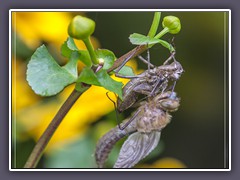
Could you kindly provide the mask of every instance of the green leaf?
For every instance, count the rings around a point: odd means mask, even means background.
[[[113,52],[109,50],[105,49],[100,49],[95,51],[97,56],[97,59],[102,59],[104,61],[104,65],[102,69],[109,69],[113,64],[116,59],[116,58]]]
[[[170,52],[175,51],[172,45],[169,43],[163,40],[155,38],[153,38],[143,35],[136,33],[132,34],[131,34],[129,38],[131,43],[137,45],[153,45],[159,43],[163,46],[167,48]]]
[[[72,57],[72,54],[76,54],[74,55],[75,57],[77,52],[78,54],[78,59],[83,62],[86,66],[91,67],[92,63],[91,62],[90,56],[88,52],[89,51],[83,50],[79,50],[74,42],[74,40],[70,37],[68,37],[68,38],[61,47],[61,52],[63,56],[69,59]]]
[[[90,85],[89,85],[79,82],[80,83],[76,83],[75,88],[75,90],[82,93],[86,91],[86,90],[90,88]]]
[[[67,46],[69,49],[74,51],[74,50],[78,51],[78,49],[73,39],[74,38],[68,37],[67,42]]]
[[[78,79],[77,82],[84,82],[84,83],[92,85],[101,86],[100,82],[99,82],[97,77],[96,75],[91,68],[87,67],[86,67],[82,70],[81,74],[80,74]]]
[[[28,64],[27,69],[27,80],[30,86],[31,86],[35,93],[44,96],[51,96],[56,94],[60,92],[66,86],[74,82],[76,82],[77,79],[71,64],[74,64],[74,61],[69,61],[70,65],[65,65],[65,67],[60,67],[57,63],[49,53],[47,49],[44,45],[41,45],[35,52],[32,56]]]
[[[91,67],[92,65],[91,57],[90,56],[88,52],[89,51],[83,50],[79,50],[78,52],[80,56],[79,55],[79,60],[85,64],[86,66]]]
[[[159,42],[160,44],[168,49],[169,49],[170,52],[176,51],[175,50],[171,44],[166,41],[162,40],[159,39]]]
[[[135,33],[134,33],[130,35],[129,38],[131,43],[135,45],[149,45],[159,43],[160,40],[158,39],[149,37],[141,34]]]
[[[61,53],[64,57],[69,58],[70,58],[73,51],[78,51],[78,49],[75,44],[72,38],[69,37],[64,43],[61,47]]]
[[[76,78],[78,77],[77,65],[79,56],[78,52],[73,52],[71,55],[69,62],[64,66],[62,67],[65,69]]]
[[[100,81],[101,86],[108,90],[109,90],[115,93],[119,96],[120,99],[122,99],[122,88],[123,84],[120,82],[114,80],[108,75],[107,71],[102,69],[101,71],[100,69],[100,71],[96,73],[99,83]]]
[[[78,83],[81,82],[92,85],[94,85],[98,86],[103,87],[106,89],[115,93],[121,98],[122,98],[122,88],[123,84],[120,82],[113,80],[108,74],[106,70],[102,69],[95,74],[92,69],[88,68],[90,67],[85,67],[81,73],[77,81]]]
[[[126,65],[122,67],[118,73],[119,74],[126,76],[134,76],[135,75],[132,68],[130,66],[126,66]]]

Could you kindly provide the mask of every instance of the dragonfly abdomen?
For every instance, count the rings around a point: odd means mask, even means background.
[[[137,121],[137,130],[140,132],[145,133],[149,133],[153,131],[161,131],[171,120],[171,115],[167,112],[161,109],[154,107],[156,108],[150,108],[149,109],[150,105],[148,102],[143,108],[142,112],[139,115],[139,117]]]
[[[137,123],[133,122],[123,130],[120,130],[119,127],[116,127],[112,129],[101,138],[97,144],[96,148],[95,155],[96,162],[99,168],[103,168],[104,164],[104,163],[108,157],[109,154],[115,144],[121,139],[127,135],[128,135],[136,131],[136,124]],[[123,123],[123,124],[127,122],[128,120],[127,118]]]

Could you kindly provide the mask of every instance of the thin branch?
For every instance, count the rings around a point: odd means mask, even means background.
[[[136,47],[116,60],[113,65],[112,67],[107,70],[108,73],[116,69],[123,64],[125,60],[131,56],[131,58],[133,58],[139,55],[145,51],[146,49],[147,51],[147,46],[145,45],[140,45]]]

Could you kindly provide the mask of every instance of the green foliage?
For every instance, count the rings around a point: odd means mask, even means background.
[[[134,33],[129,36],[129,38],[131,43],[135,45],[148,45],[150,46],[158,43],[165,47],[165,48],[169,49],[170,52],[174,51],[174,49],[172,45],[166,41],[160,39],[154,38],[149,37],[141,34],[135,33]]]
[[[135,45],[147,45],[145,44],[149,45],[159,43],[159,39],[158,39],[151,37],[146,36],[141,34],[135,33],[134,33],[130,35],[129,38],[131,43]]]
[[[122,99],[122,88],[123,84],[120,82],[113,80],[108,74],[106,70],[100,70],[100,71],[96,73],[96,74],[101,85],[103,87],[115,93],[119,96],[120,99]]]
[[[116,93],[122,99],[122,88],[123,84],[114,80],[107,74],[106,70],[111,67],[116,59],[114,53],[108,50],[104,49],[99,49],[95,51],[97,58],[103,60],[104,64],[101,70],[95,74],[91,68],[92,64],[88,51],[84,50],[79,50],[75,44],[73,39],[70,36],[64,43],[61,48],[61,54],[65,57],[69,59],[69,61],[66,65],[61,67],[57,63],[49,53],[44,45],[38,48],[32,56],[30,61],[29,61],[27,73],[27,79],[30,85],[36,94],[43,96],[51,96],[56,94],[60,92],[66,86],[77,81],[79,82],[83,82],[90,85],[94,85],[103,87],[111,91]],[[78,60],[82,61],[86,66],[80,74],[78,78],[77,65]],[[122,74],[132,75],[133,73],[129,67],[124,67],[121,71]],[[79,83],[76,87],[79,88]]]
[[[38,94],[42,96],[51,96],[56,94],[63,90],[64,87],[74,82],[76,82],[77,78],[77,74],[76,67],[77,59],[75,58],[71,58],[69,62],[64,66],[62,67],[57,64],[57,63],[49,53],[45,45],[41,45],[35,52],[32,56],[31,59],[28,64],[27,73],[27,80],[29,84],[32,88],[36,94]]]
[[[108,69],[111,67],[116,59],[116,58],[113,52],[109,50],[105,49],[99,49],[95,51],[97,58],[99,61],[103,61],[104,65],[103,64],[103,69],[107,70]]]
[[[78,82],[82,82],[88,84],[90,84],[103,87],[115,93],[121,98],[122,98],[122,88],[123,84],[114,80],[108,75],[107,71],[103,69],[99,71],[96,73],[93,72],[93,70],[87,67],[85,67],[81,73],[77,81]]]
[[[81,73],[78,78],[77,82],[82,82],[90,85],[94,85],[99,86],[101,85],[98,80],[97,77],[97,76],[91,68],[87,67],[85,67],[81,72]]]
[[[166,48],[171,52],[175,51],[175,50],[171,44],[166,41],[162,40],[160,40],[159,43]]]
[[[113,52],[110,51],[105,49],[100,49],[95,51],[98,59],[101,59],[102,62],[104,62],[104,64],[101,70],[96,73],[94,73],[92,69],[88,67],[85,67],[79,76],[77,83],[82,82],[87,84],[92,85],[100,86],[115,93],[121,98],[122,98],[122,88],[123,84],[114,80],[108,75],[106,70],[110,68],[113,64],[116,58]],[[129,67],[128,69],[124,68],[123,71],[127,71],[124,73],[130,73]]]
[[[94,32],[95,26],[95,22],[90,19],[80,16],[75,16],[71,22],[68,28],[70,36],[64,43],[61,48],[61,54],[65,57],[69,59],[69,62],[61,68],[49,53],[44,45],[38,48],[32,56],[28,64],[27,77],[29,84],[35,92],[37,94],[44,96],[51,96],[56,94],[63,90],[63,88],[70,84],[76,82],[77,78],[79,82],[83,82],[87,84],[101,86],[117,94],[121,99],[122,95],[122,83],[115,81],[107,74],[106,70],[110,68],[113,65],[116,58],[113,52],[105,49],[95,50],[95,52],[88,37]],[[154,37],[153,37],[157,30],[160,19],[160,13],[156,12],[154,18],[153,23],[149,33],[151,37],[135,33],[131,34],[129,38],[131,43],[135,45],[147,45],[150,47],[155,44],[159,43],[170,51],[174,51],[174,48],[166,41],[159,39],[159,38],[168,31],[164,30]],[[166,17],[168,18],[164,18],[164,27],[172,28],[171,30],[177,30],[180,26],[180,22],[178,18],[171,16]],[[82,39],[88,50],[79,50],[75,44],[73,38]],[[134,74],[130,67],[125,66],[120,70],[119,74],[133,76]],[[78,79],[77,63],[79,59],[81,61],[87,66],[80,74]],[[93,63],[98,66],[103,64],[102,69],[96,73],[91,70]],[[80,87],[78,83],[77,87]]]
[[[92,65],[91,59],[89,54],[88,51],[84,50],[79,50],[75,44],[73,39],[70,37],[68,37],[68,38],[64,43],[61,48],[61,52],[63,56],[69,59],[73,56],[77,58],[85,64],[86,66],[91,67]]]
[[[104,63],[103,68],[101,69],[108,70],[113,65],[115,60],[116,60],[116,58],[113,52],[109,50],[105,49],[99,49],[95,51],[98,59],[100,60],[101,59]],[[129,76],[133,76],[135,75],[132,68],[128,66],[124,65],[118,73],[122,75]]]
[[[122,67],[118,73],[119,74],[126,76],[134,76],[135,75],[132,68],[129,66],[126,65]]]

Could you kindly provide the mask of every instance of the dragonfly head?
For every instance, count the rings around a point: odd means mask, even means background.
[[[181,76],[184,71],[181,64],[177,61],[175,61],[170,65],[174,67],[174,70],[171,72],[170,77],[170,78],[174,80],[178,80]]]
[[[161,108],[166,111],[173,112],[177,110],[180,105],[180,98],[178,98],[176,92],[166,91],[168,92],[165,92],[155,97],[155,102],[157,102],[159,104],[160,108]]]

